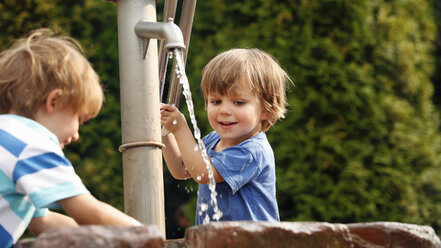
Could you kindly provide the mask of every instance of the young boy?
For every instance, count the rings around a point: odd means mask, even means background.
[[[52,227],[67,225],[74,226],[81,224],[126,225],[140,225],[140,223],[113,207],[94,198],[85,187],[62,151],[63,147],[79,138],[79,125],[98,114],[103,102],[103,92],[97,75],[82,53],[79,45],[72,38],[56,36],[46,29],[40,29],[33,32],[25,39],[18,40],[11,47],[0,54],[0,247],[10,247],[18,240],[27,227],[36,235]],[[70,217],[50,211],[46,208],[57,203],[62,206]]]
[[[233,49],[222,53],[211,60],[204,69],[201,85],[203,92],[209,122],[214,131],[207,135],[203,140],[207,150],[216,186],[218,207],[222,212],[221,220],[236,220],[279,221],[279,216],[276,198],[276,191],[275,164],[273,152],[264,132],[268,130],[278,119],[284,117],[286,100],[285,92],[287,85],[291,81],[286,73],[270,55],[258,49]],[[161,105],[161,124],[171,132],[162,139],[166,146],[163,153],[167,165],[173,177],[177,179],[185,179],[191,177],[199,184],[196,217],[196,224],[202,224],[206,215],[201,213],[207,209],[209,218],[213,220],[214,207],[210,197],[208,171],[200,150],[195,150],[196,143],[184,117],[174,105]]]

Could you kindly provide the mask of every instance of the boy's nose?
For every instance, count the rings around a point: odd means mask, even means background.
[[[73,137],[72,135],[72,141],[75,141],[79,139],[79,134],[77,131],[74,135]]]
[[[222,104],[220,107],[220,113],[223,114],[229,114],[230,112],[228,104]]]

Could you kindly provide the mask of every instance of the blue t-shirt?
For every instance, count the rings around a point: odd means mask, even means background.
[[[9,247],[19,239],[29,224],[32,218],[42,216],[47,213],[47,207],[54,205],[59,200],[85,193],[89,193],[75,172],[71,164],[61,150],[59,141],[56,136],[42,125],[30,119],[15,115],[3,114],[0,117],[0,248]]]
[[[232,147],[227,148],[220,152],[215,152],[213,148],[219,142],[220,137],[217,133],[213,131],[203,139],[209,157],[212,163],[224,180],[224,182],[217,183],[216,186],[218,208],[222,211],[222,216],[219,221],[245,220],[264,221],[271,221],[275,222],[280,220],[276,198],[276,190],[275,163],[273,151],[266,137],[265,133],[261,132],[237,145]],[[211,192],[208,184],[199,184],[196,215],[196,225],[203,224],[207,214],[211,221],[213,220],[214,208],[211,199]]]

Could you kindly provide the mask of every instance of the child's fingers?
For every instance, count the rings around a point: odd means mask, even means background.
[[[177,129],[181,128],[184,123],[186,123],[185,118],[175,105],[167,104],[163,104],[162,103],[160,112],[161,116],[161,124],[163,127],[163,129],[167,129],[170,132],[174,133]]]
[[[176,113],[175,111],[171,111],[167,109],[161,109],[160,113],[161,115],[161,117],[169,117],[175,115]]]
[[[168,104],[162,104],[161,106],[161,110],[166,111],[172,112],[177,110],[177,109],[174,105]]]
[[[165,110],[161,110],[161,120],[162,122],[166,122],[170,119],[176,119],[176,112],[169,111]]]

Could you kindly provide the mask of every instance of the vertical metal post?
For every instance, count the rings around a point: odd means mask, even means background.
[[[145,42],[135,34],[135,26],[137,22],[142,20],[156,22],[156,5],[155,0],[117,0],[118,12],[118,32],[121,104],[122,138],[123,145],[119,148],[123,152],[124,196],[125,212],[145,224],[155,224],[160,228],[165,236],[165,214],[163,180],[160,126],[159,97],[158,53],[156,40],[150,41],[145,60],[144,58]]]

